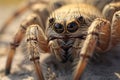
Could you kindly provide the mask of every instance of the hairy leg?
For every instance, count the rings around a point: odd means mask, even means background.
[[[85,40],[82,48],[80,54],[80,58],[76,67],[74,74],[74,79],[72,80],[79,80],[81,75],[82,75],[83,72],[87,64],[89,59],[93,54],[99,42],[99,39],[102,31],[104,27],[108,27],[108,23],[109,24],[106,20],[102,19],[98,19],[100,18],[94,20],[89,28],[87,34],[88,32],[88,34]]]
[[[120,44],[120,11],[116,11],[118,12],[115,12],[112,20],[111,31],[111,47],[113,47],[117,45],[119,42]]]
[[[13,40],[10,45],[10,49],[8,53],[8,56],[6,64],[5,73],[6,75],[10,73],[11,65],[13,58],[14,57],[16,48],[17,48],[24,37],[24,36],[26,32],[27,27],[32,24],[39,24],[40,22],[39,17],[35,14],[33,14],[29,16],[21,25]]]
[[[111,43],[110,41],[111,45],[110,44],[109,49],[117,45],[120,41],[120,1],[118,0],[114,0],[116,1],[105,6],[104,11],[103,9],[103,13],[107,19],[111,21]]]
[[[38,76],[38,80],[44,80],[43,74],[42,71],[39,60],[40,59],[39,55],[41,54],[41,50],[45,52],[45,53],[48,52],[49,52],[48,43],[47,45],[47,40],[42,30],[39,25],[30,25],[30,28],[29,26],[26,32],[26,36],[27,48],[27,52],[29,53],[30,57],[30,61],[32,61],[34,65],[35,70]]]
[[[103,14],[106,18],[107,19],[111,22],[114,14],[115,12],[120,10],[120,2],[118,1],[119,2],[115,1],[117,2],[111,3],[105,6],[102,13],[103,13]]]

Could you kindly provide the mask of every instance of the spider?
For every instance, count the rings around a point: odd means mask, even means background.
[[[73,80],[79,80],[89,60],[93,55],[95,53],[103,53],[109,50],[118,44],[120,40],[120,29],[120,2],[116,0],[107,5],[103,8],[103,12],[93,6],[88,4],[82,3],[76,3],[65,1],[60,0],[52,3],[50,3],[43,1],[36,1],[17,11],[17,12],[10,20],[16,17],[21,12],[26,10],[26,8],[31,7],[33,10],[33,14],[30,15],[20,26],[20,28],[16,34],[14,40],[11,44],[9,54],[6,65],[6,74],[9,74],[10,72],[12,60],[15,53],[16,47],[18,47],[23,38],[26,37],[26,40],[28,52],[30,56],[30,60],[34,63],[35,70],[37,75],[38,75],[38,80],[45,80],[43,73],[41,69],[40,62],[39,63],[40,55],[38,55],[42,52],[47,53],[49,53],[54,56],[60,62],[58,63],[66,64],[68,61],[70,64],[74,63],[75,59],[77,59],[78,60],[76,65],[75,66],[73,74]],[[46,5],[51,5],[54,7],[51,9],[48,8],[50,7]],[[6,26],[10,23],[9,20],[8,21],[5,26]]]

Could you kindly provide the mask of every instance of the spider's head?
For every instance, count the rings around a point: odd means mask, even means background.
[[[59,10],[53,13],[54,14],[51,14],[55,16],[50,16],[50,17],[47,22],[46,32],[45,33],[48,39],[49,44],[51,52],[52,53],[54,54],[59,61],[63,62],[72,61],[76,58],[79,57],[79,54],[84,41],[86,36],[87,30],[90,24],[91,23],[87,15],[81,13],[81,15],[78,10],[78,9],[73,10],[69,11],[70,10],[66,11],[65,9],[62,9],[62,11]]]
[[[48,39],[51,52],[52,53],[56,56],[56,58],[62,62],[73,61],[75,57],[76,58],[79,57],[79,54],[85,38],[86,37],[86,33],[88,26],[87,28],[83,17],[84,16],[80,16],[80,17],[72,19],[71,21],[69,20],[70,21],[65,20],[61,21],[58,21],[54,18],[50,18],[49,20],[49,24],[48,26],[50,27],[47,27],[46,32]]]

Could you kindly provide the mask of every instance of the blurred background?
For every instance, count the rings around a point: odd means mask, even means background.
[[[0,5],[2,6],[6,6],[15,5],[19,4],[25,0],[0,0]]]

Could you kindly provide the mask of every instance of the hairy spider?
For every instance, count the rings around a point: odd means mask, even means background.
[[[29,4],[23,8],[17,11],[5,24],[2,31],[3,31],[8,24],[12,21],[12,19],[19,15],[22,12],[29,8],[29,7],[33,9],[33,14],[32,14],[21,24],[20,28],[16,34],[14,40],[11,44],[6,66],[6,74],[9,74],[10,72],[12,60],[15,53],[16,47],[18,47],[23,38],[26,37],[26,41],[28,50],[28,52],[30,55],[30,59],[34,64],[35,69],[39,80],[45,80],[45,79],[42,72],[39,60],[40,58],[39,54],[41,53],[41,49],[44,53],[49,53],[55,56],[55,57],[60,63],[65,64],[69,62],[70,64],[74,63],[75,59],[79,60],[78,61],[74,69],[73,80],[79,80],[88,62],[90,57],[92,57],[94,52],[101,53],[106,52],[119,43],[120,39],[120,2],[116,0],[108,4],[104,1],[102,0],[104,5],[107,4],[104,8],[104,6],[100,8],[102,10],[101,11],[97,8],[94,6],[88,4],[82,3],[72,3],[75,1],[69,1],[71,2],[66,1],[58,0],[56,1],[51,3],[43,1],[36,1]],[[48,5],[52,5],[53,7],[51,10]],[[87,1],[90,2],[89,0]]]

